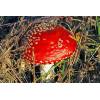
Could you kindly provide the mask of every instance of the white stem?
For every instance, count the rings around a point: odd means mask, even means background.
[[[43,65],[42,70],[43,75],[44,74],[47,73],[54,64],[45,64],[47,65]],[[46,79],[49,79],[50,78],[50,74],[49,74]]]
[[[43,69],[46,74],[54,64],[47,64],[45,65],[44,65]]]

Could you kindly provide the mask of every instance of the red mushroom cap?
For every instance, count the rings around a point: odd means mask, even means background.
[[[54,30],[50,30],[43,32],[45,31],[35,34],[31,34],[28,40],[28,42],[29,46],[26,49],[22,56],[22,57],[30,62],[30,63],[41,64],[54,63],[69,57],[72,55],[75,50],[77,46],[77,43],[76,42],[72,37],[70,33],[70,31],[69,31],[63,27],[58,25],[58,26],[53,29]]]

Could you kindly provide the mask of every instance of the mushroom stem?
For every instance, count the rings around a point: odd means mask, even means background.
[[[54,64],[45,64],[43,68],[44,72],[47,73]]]
[[[46,64],[42,66],[42,75],[43,75],[49,71],[50,69],[54,64]],[[48,79],[50,78],[50,74],[45,78]]]

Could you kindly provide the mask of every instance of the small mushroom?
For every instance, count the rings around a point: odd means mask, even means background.
[[[51,65],[62,60],[71,56],[74,52],[76,50],[77,44],[75,40],[71,35],[71,32],[63,27],[64,26],[57,25],[54,29],[41,32],[35,33],[35,34],[33,33],[29,36],[28,41],[28,45],[29,45],[26,49],[24,53],[22,54],[22,58],[23,58],[33,64],[33,63],[36,64],[51,64]]]

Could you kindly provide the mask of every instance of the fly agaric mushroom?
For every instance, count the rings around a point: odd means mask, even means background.
[[[53,64],[62,60],[71,56],[76,49],[77,44],[76,42],[71,35],[69,30],[65,29],[63,26],[57,25],[57,26],[50,30],[48,28],[48,30],[35,33],[33,32],[29,37],[28,42],[29,46],[26,49],[22,56],[24,59],[28,61],[32,64],[34,63],[35,64],[51,64],[51,66],[49,66],[48,71],[51,68],[52,64]]]

